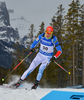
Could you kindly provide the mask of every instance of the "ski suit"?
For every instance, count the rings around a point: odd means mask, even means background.
[[[46,33],[42,33],[42,34],[38,36],[36,40],[32,43],[31,47],[31,49],[36,47],[35,46],[40,42],[40,48],[38,53],[34,59],[33,60],[29,67],[23,74],[21,78],[23,81],[36,67],[40,64],[41,64],[39,68],[39,69],[36,80],[40,81],[40,80],[42,77],[44,69],[49,65],[50,61],[50,60],[52,57],[54,49],[55,46],[58,52],[59,50],[61,53],[58,53],[56,56],[56,58],[60,56],[61,55],[62,51],[61,46],[60,46],[58,41],[56,37],[53,35],[51,39],[45,39],[47,38],[43,35]]]

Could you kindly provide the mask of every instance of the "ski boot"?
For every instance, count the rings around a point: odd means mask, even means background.
[[[16,83],[13,84],[9,87],[14,88],[18,88],[21,84],[23,80],[21,79]]]
[[[34,84],[31,88],[32,89],[37,89],[39,83],[40,82],[36,80]]]

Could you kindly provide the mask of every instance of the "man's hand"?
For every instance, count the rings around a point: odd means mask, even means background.
[[[55,58],[56,57],[53,57],[49,60],[52,62],[54,62]]]
[[[35,50],[35,48],[33,48],[32,47],[31,52],[34,52]]]

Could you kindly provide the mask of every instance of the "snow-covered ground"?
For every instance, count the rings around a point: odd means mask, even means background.
[[[25,88],[19,89],[14,89],[4,88],[0,88],[0,100],[39,100],[51,91],[51,89],[40,89],[40,88],[36,90],[30,90],[30,91],[23,89]]]
[[[62,88],[58,89],[53,88],[55,89],[45,88],[39,88],[36,90],[32,90],[28,91],[30,88],[30,84],[27,85],[29,86],[28,90],[25,90],[25,88],[15,89],[4,88],[0,88],[0,100],[39,100],[45,96],[46,95],[53,90],[62,91],[66,91],[79,92],[84,92],[84,89],[70,89],[63,88],[61,89]]]
[[[64,88],[40,88],[40,87],[35,90],[30,90],[30,89],[33,84],[32,84],[25,82],[24,82],[22,86],[24,86],[18,89],[4,88],[0,87],[0,100],[39,100],[49,93],[53,90],[60,91],[64,91],[79,92],[84,92],[84,89],[78,89]],[[12,80],[13,79],[11,83],[9,80],[9,84],[4,84],[6,85],[10,85],[19,79],[19,77],[12,76]],[[25,89],[26,88],[28,89]]]

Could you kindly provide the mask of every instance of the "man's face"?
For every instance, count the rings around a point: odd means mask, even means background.
[[[47,39],[51,38],[52,34],[49,34],[45,32],[45,36]]]

